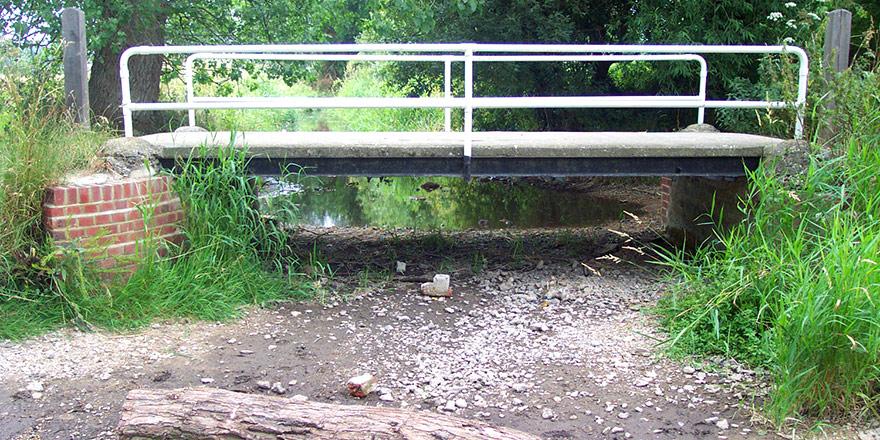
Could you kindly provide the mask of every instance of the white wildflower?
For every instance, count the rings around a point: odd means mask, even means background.
[[[783,5],[787,8],[794,8],[798,5],[794,2],[788,2]]]
[[[819,21],[820,19],[820,17],[816,14],[812,12],[807,13],[807,15],[809,18],[815,21]]]
[[[795,39],[791,37],[787,37],[783,39],[782,42],[785,45],[794,45],[795,41]]]
[[[793,29],[797,29],[797,26],[795,20],[791,19],[786,21],[786,26]]]
[[[771,21],[778,21],[782,19],[784,15],[780,12],[771,12],[768,16],[767,18]]]

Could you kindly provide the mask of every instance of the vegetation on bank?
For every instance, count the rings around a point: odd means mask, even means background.
[[[802,175],[785,175],[770,162],[749,176],[750,197],[742,204],[749,220],[719,234],[720,244],[706,245],[691,253],[666,254],[661,263],[671,268],[671,291],[659,304],[658,311],[670,334],[671,348],[676,353],[721,354],[767,368],[773,377],[773,388],[765,407],[773,422],[780,424],[794,419],[833,420],[843,417],[859,418],[876,414],[880,408],[880,190],[880,73],[874,51],[861,51],[853,68],[840,76],[823,100],[834,98],[836,110],[822,112],[819,102],[813,127],[836,126],[840,134],[825,145],[816,144],[807,171]]]
[[[159,251],[159,243],[144,240],[133,263],[138,267],[126,281],[102,282],[113,275],[92,265],[85,256],[86,248],[65,248],[59,253],[42,229],[42,201],[46,188],[68,174],[92,169],[96,164],[100,145],[111,133],[105,129],[85,130],[73,123],[65,110],[57,72],[36,69],[37,62],[6,63],[0,77],[0,96],[4,104],[0,109],[0,339],[17,339],[69,324],[82,328],[124,329],[143,325],[154,319],[189,317],[204,319],[222,319],[235,316],[242,306],[310,295],[310,283],[296,274],[297,263],[287,247],[287,236],[276,224],[266,221],[258,210],[253,179],[245,173],[245,157],[241,151],[223,150],[219,161],[209,165],[183,164],[173,186],[181,199],[187,220],[182,229],[186,238],[185,245]],[[148,217],[151,209],[147,205],[142,212]],[[286,207],[276,202],[278,210]]]

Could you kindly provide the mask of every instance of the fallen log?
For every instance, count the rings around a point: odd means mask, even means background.
[[[293,400],[281,397],[240,393],[211,388],[165,390],[159,389],[138,389],[130,391],[125,400],[117,429],[120,439],[245,439],[252,440],[273,439],[358,439],[433,440],[444,439],[469,440],[474,439],[537,440],[538,437],[508,428],[498,427],[482,422],[429,412],[419,412],[395,408],[332,404]]]

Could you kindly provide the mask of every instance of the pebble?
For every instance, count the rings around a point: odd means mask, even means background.
[[[282,394],[286,393],[286,389],[282,386],[281,382],[274,382],[271,386],[270,390],[275,393],[278,394]]]
[[[270,381],[264,380],[260,380],[262,381],[257,381],[256,384],[259,389],[268,390],[272,387],[272,383]]]
[[[347,388],[350,394],[355,397],[362,398],[366,397],[374,388],[377,382],[376,378],[372,374],[367,373],[353,377],[347,382]]]
[[[201,378],[201,383],[204,384],[210,384],[214,382],[214,379],[209,377],[205,377]]]
[[[726,430],[730,427],[729,423],[727,419],[720,419],[722,420],[718,420],[715,424],[716,427],[722,430]]]
[[[555,415],[553,411],[549,408],[545,407],[542,411],[542,418],[548,420],[554,418]]]

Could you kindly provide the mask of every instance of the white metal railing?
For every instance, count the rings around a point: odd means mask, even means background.
[[[361,108],[443,108],[445,116],[444,130],[451,131],[451,109],[463,109],[463,151],[465,158],[470,158],[472,148],[473,110],[479,108],[693,108],[698,110],[698,122],[703,122],[704,108],[793,108],[798,112],[794,138],[801,138],[803,134],[803,115],[807,92],[808,58],[804,50],[793,46],[652,45],[567,45],[545,44],[490,44],[461,43],[457,44],[331,44],[182,46],[141,46],[129,48],[122,54],[120,65],[125,136],[133,136],[132,113],[136,111],[185,110],[189,112],[190,124],[195,124],[195,109]],[[387,98],[379,97],[195,97],[192,81],[192,71],[194,60],[207,58],[227,59],[304,60],[434,62],[444,62],[444,97]],[[633,60],[658,61],[697,61],[700,65],[699,94],[690,96],[649,96],[473,97],[474,63],[486,62],[629,61]],[[707,66],[701,54],[786,54],[795,55],[799,61],[797,98],[795,102],[765,101],[708,100],[706,96]],[[135,103],[131,101],[128,61],[135,55],[190,54],[185,63],[187,102]],[[451,65],[455,62],[464,63],[464,97],[453,96],[451,89]]]

